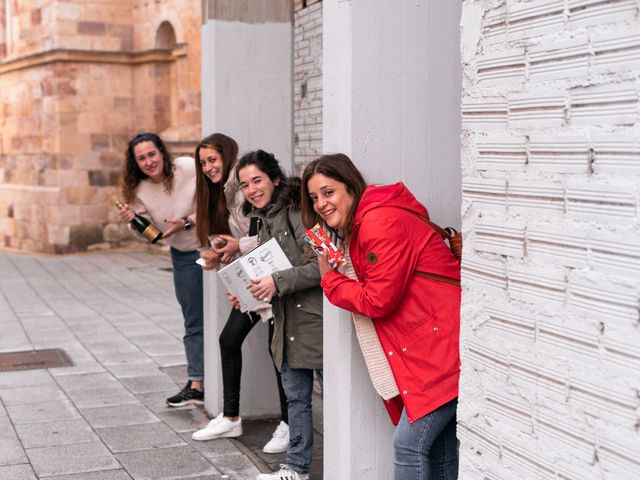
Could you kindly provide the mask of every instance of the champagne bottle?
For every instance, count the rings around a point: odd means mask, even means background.
[[[143,217],[137,214],[136,213],[134,217],[130,222],[133,227],[139,232],[148,240],[153,244],[162,238],[162,232],[156,227],[150,221]],[[118,201],[114,204],[121,210],[124,208],[123,202]]]

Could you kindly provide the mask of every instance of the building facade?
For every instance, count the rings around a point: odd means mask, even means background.
[[[200,136],[200,7],[195,2],[136,0],[110,2],[98,0],[43,1],[20,2],[2,0],[0,9],[0,245],[18,249],[55,253],[83,250],[91,245],[103,242],[117,243],[126,233],[118,222],[112,203],[117,197],[122,162],[127,141],[136,131],[149,130],[161,133],[175,153],[189,152]]]

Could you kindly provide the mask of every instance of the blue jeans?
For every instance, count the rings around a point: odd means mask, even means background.
[[[456,417],[457,399],[454,399],[409,425],[405,409],[394,434],[394,450],[395,480],[455,480],[458,476],[458,457],[456,431]]]
[[[302,474],[308,473],[312,458],[313,446],[312,392],[313,388],[313,370],[290,368],[285,355],[282,364],[281,373],[283,386],[287,400],[288,410],[290,444],[285,457],[285,462],[295,471]],[[316,370],[320,383],[322,378],[322,370]]]
[[[203,319],[203,285],[202,268],[194,262],[199,258],[198,250],[183,252],[172,248],[170,249],[173,268],[173,277],[176,296],[183,312],[185,332],[183,339],[186,354],[188,379],[194,381],[202,381],[204,377]]]

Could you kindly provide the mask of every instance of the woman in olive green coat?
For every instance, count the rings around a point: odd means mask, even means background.
[[[274,333],[271,346],[274,362],[281,372],[283,386],[287,397],[290,434],[290,444],[286,454],[286,463],[278,473],[258,475],[257,480],[275,480],[282,479],[307,480],[313,445],[313,432],[311,406],[314,369],[320,382],[322,381],[322,291],[320,287],[320,274],[316,259],[306,254],[308,244],[304,241],[305,229],[301,222],[299,179],[287,179],[274,156],[261,150],[246,154],[240,159],[236,170],[241,189],[246,199],[245,212],[258,220],[258,235],[260,244],[274,237],[292,264],[292,268],[274,273],[253,281],[251,292],[256,298],[272,302],[274,318]]]

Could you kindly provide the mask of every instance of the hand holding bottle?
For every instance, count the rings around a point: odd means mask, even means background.
[[[134,219],[135,215],[135,213],[128,204],[121,204],[120,202],[116,202],[116,205],[119,209],[119,215],[122,221],[130,222]]]
[[[131,226],[141,234],[149,241],[154,244],[164,236],[161,231],[147,219],[135,213],[128,204],[124,204],[118,201],[115,204],[119,211],[120,216],[122,220],[130,222]]]

